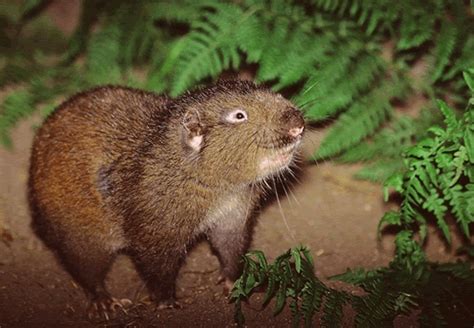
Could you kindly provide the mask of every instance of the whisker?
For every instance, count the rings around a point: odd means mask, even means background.
[[[301,184],[302,183],[293,171],[289,165],[288,170],[289,171],[287,171],[297,183]]]
[[[278,172],[276,176],[282,187],[289,202],[290,206],[293,206],[290,199],[288,192],[286,189],[284,182],[282,178],[282,176],[281,172]]]
[[[291,231],[289,226],[285,215],[284,214],[278,194],[278,192],[276,188],[276,185],[274,177],[272,175],[272,178],[274,190],[279,208],[282,218],[289,234],[291,238],[295,243],[296,241],[295,237]]]
[[[302,206],[301,205],[298,200],[293,191],[292,192],[293,184],[288,179],[284,179],[284,182],[283,181],[282,183],[284,187],[284,183],[287,183],[288,185],[287,186],[290,194],[295,201],[298,206]],[[288,173],[292,174],[292,175],[296,180],[296,177],[294,173],[291,168],[292,167],[288,167],[287,170]]]

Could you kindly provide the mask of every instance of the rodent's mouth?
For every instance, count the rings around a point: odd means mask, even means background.
[[[293,158],[296,149],[299,144],[299,141],[295,142],[280,148],[274,149],[270,155],[264,156],[260,162],[258,167],[260,175],[264,177],[274,173],[287,167],[291,162]]]

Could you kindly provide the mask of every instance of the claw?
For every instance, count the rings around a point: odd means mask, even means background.
[[[161,301],[159,302],[157,308],[158,310],[169,309],[181,309],[182,307],[182,305],[180,303],[173,299],[169,299],[171,300]]]
[[[128,299],[118,299],[112,298],[112,302],[111,302],[109,307],[112,312],[116,314],[117,310],[121,310],[124,314],[128,314],[126,307],[130,307],[128,306],[132,305],[132,301]]]
[[[219,275],[216,285],[223,283],[223,292],[224,296],[228,296],[233,288],[234,284],[234,281],[226,277],[221,274],[222,275]]]
[[[108,321],[115,317],[121,313],[128,314],[126,308],[133,304],[129,299],[118,299],[111,297],[104,297],[97,300],[91,302],[87,311],[87,317],[91,320],[103,320]]]

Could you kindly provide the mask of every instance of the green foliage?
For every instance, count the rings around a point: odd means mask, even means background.
[[[245,320],[241,303],[247,300],[258,290],[264,289],[265,293],[262,307],[266,307],[274,299],[274,315],[278,315],[287,303],[290,308],[294,327],[299,327],[303,322],[305,327],[313,327],[316,313],[320,314],[320,322],[315,326],[330,327],[340,327],[344,316],[343,307],[349,304],[356,312],[355,327],[389,327],[393,325],[393,321],[397,315],[408,315],[417,310],[420,327],[447,326],[459,326],[474,321],[472,295],[474,291],[474,272],[467,263],[445,264],[440,265],[426,261],[418,244],[412,240],[408,233],[397,237],[397,256],[388,267],[367,271],[363,269],[350,270],[340,275],[330,278],[362,287],[366,294],[361,296],[328,287],[314,275],[313,262],[309,250],[303,247],[297,247],[277,257],[273,263],[268,263],[262,251],[252,251],[244,257],[244,270],[242,275],[236,282],[231,294],[231,301],[235,303],[235,321],[240,326],[244,326]],[[416,270],[408,269],[406,259],[416,259]]]
[[[406,116],[401,116],[396,119],[391,126],[383,130],[372,138],[369,142],[360,143],[339,156],[337,160],[341,162],[368,162],[369,164],[356,173],[356,177],[366,180],[379,181],[384,181],[389,177],[396,173],[403,172],[405,168],[401,154],[402,150],[412,146],[413,142],[419,141],[422,136],[422,131],[425,131],[435,123],[441,121],[441,112],[435,112],[431,109],[426,108],[421,110],[420,114],[417,118],[413,118]]]
[[[374,161],[358,177],[380,181],[402,166],[392,164],[394,156],[368,155],[363,152],[368,140],[374,144],[390,142],[385,136],[392,128],[404,135],[397,127],[397,121],[392,125],[386,125],[395,116],[393,101],[405,101],[408,96],[426,94],[443,99],[448,93],[452,99],[464,100],[466,91],[464,85],[459,83],[462,72],[473,66],[474,38],[471,33],[474,23],[468,8],[462,2],[453,0],[403,1],[318,0],[310,1],[256,0],[232,1],[202,0],[161,1],[157,0],[124,1],[84,0],[79,24],[75,32],[66,40],[47,24],[38,24],[44,17],[38,15],[47,5],[47,1],[30,0],[19,6],[0,6],[0,15],[8,17],[0,27],[0,36],[7,46],[0,49],[0,86],[23,82],[27,84],[53,69],[61,69],[74,63],[76,73],[60,79],[66,93],[58,93],[51,89],[48,106],[60,95],[66,96],[79,89],[106,83],[127,84],[177,96],[195,85],[218,77],[230,70],[250,68],[258,82],[268,84],[276,90],[292,97],[310,122],[336,120],[315,155],[316,159],[338,156],[344,161],[353,161],[362,156],[365,161]],[[432,122],[433,115],[424,115],[414,125],[409,142],[398,143],[396,135],[390,147],[397,155],[421,135],[417,127]],[[6,102],[0,111],[0,122],[0,134],[8,140],[9,130],[15,122],[4,117]],[[428,68],[418,80],[409,78],[412,64],[425,61]],[[15,115],[21,119],[31,114],[32,109]],[[435,112],[434,102],[428,100],[427,111]],[[41,104],[34,98],[32,106],[36,108]],[[25,51],[26,44],[35,49]]]
[[[399,212],[388,212],[381,220],[381,224],[395,225],[405,229],[416,225],[419,229],[421,240],[425,240],[427,228],[426,211],[433,215],[439,228],[448,242],[451,240],[449,227],[445,217],[451,213],[460,229],[466,237],[470,236],[469,225],[474,222],[474,208],[472,204],[474,199],[474,147],[474,98],[471,99],[463,116],[458,118],[453,110],[443,101],[438,101],[438,106],[444,117],[445,128],[434,126],[430,127],[426,136],[415,145],[407,149],[404,154],[404,159],[407,170],[402,173],[395,174],[386,181],[386,189],[392,187],[404,197]],[[472,76],[472,72],[466,74],[466,81],[472,90]]]
[[[244,257],[244,268],[242,276],[237,280],[231,294],[231,301],[235,302],[235,320],[240,325],[244,324],[244,318],[242,310],[242,301],[247,300],[257,287],[265,288],[263,306],[267,306],[271,300],[275,299],[274,315],[278,315],[288,302],[293,316],[293,326],[298,327],[303,320],[305,327],[311,327],[314,314],[319,311],[324,303],[324,311],[322,321],[331,326],[337,326],[340,321],[342,312],[342,305],[347,302],[348,297],[342,293],[335,292],[328,294],[330,290],[315,276],[313,260],[309,251],[303,247],[297,247],[279,256],[273,263],[269,264],[263,253],[259,251],[253,251]]]

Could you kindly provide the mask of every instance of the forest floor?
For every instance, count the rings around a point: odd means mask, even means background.
[[[107,322],[88,322],[84,315],[87,305],[86,299],[82,291],[59,264],[51,251],[47,249],[32,231],[26,197],[26,186],[29,155],[33,134],[32,125],[39,122],[38,117],[22,122],[13,132],[14,150],[0,150],[0,327],[181,327],[185,326],[202,327],[224,327],[233,325],[233,307],[222,294],[222,286],[216,284],[218,277],[218,262],[206,242],[199,243],[190,253],[177,279],[178,285],[177,294],[183,309],[157,311],[146,299],[146,292],[130,260],[126,257],[120,257],[113,266],[107,280],[107,285],[114,296],[131,299],[134,303],[128,314]],[[384,212],[397,205],[383,202],[380,185],[353,180],[352,175],[359,167],[354,165],[337,165],[327,162],[304,167],[298,183],[294,184],[290,196],[280,194],[281,208],[275,200],[264,207],[255,227],[251,249],[263,250],[271,260],[289,248],[302,244],[310,248],[315,259],[316,275],[323,280],[332,275],[344,272],[348,268],[362,267],[371,268],[387,265],[393,255],[393,235],[385,235],[377,241],[376,226]],[[272,317],[272,304],[265,310],[260,309],[261,295],[256,295],[244,309],[249,327],[290,327],[290,314],[288,310],[278,317]],[[459,241],[455,240],[452,248],[448,250],[439,235],[431,234],[427,246],[427,252],[431,260],[447,261],[455,259],[454,252]],[[308,132],[305,137],[303,152],[307,156],[314,150],[322,136],[322,132]],[[417,326],[413,318],[401,317],[396,319],[398,327]],[[354,317],[349,308],[345,310],[344,326],[352,326]],[[339,285],[346,290],[360,292],[357,288],[346,285]]]

